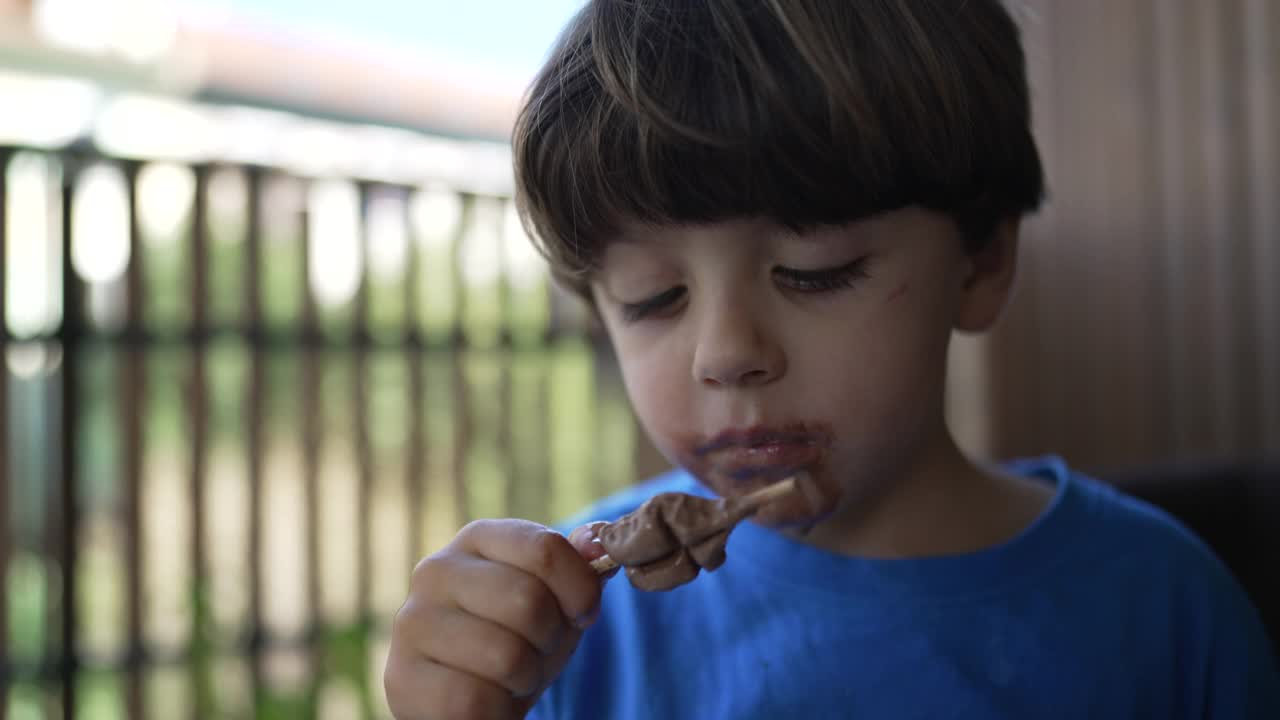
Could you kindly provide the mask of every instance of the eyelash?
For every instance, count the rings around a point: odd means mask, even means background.
[[[650,298],[636,303],[625,303],[621,305],[621,311],[624,321],[631,323],[644,319],[661,310],[683,297],[685,291],[682,286],[676,286]]]
[[[792,290],[809,293],[818,293],[831,292],[852,287],[855,283],[868,277],[867,268],[867,257],[864,256],[842,266],[818,270],[797,270],[780,267],[773,268],[773,275],[786,281]]]
[[[783,280],[790,290],[803,293],[820,294],[851,288],[859,281],[869,277],[866,268],[867,256],[838,267],[818,270],[798,270],[776,266],[772,272],[775,277]],[[664,309],[681,299],[685,293],[684,287],[676,286],[641,302],[621,304],[621,313],[625,322],[632,323],[642,320]]]

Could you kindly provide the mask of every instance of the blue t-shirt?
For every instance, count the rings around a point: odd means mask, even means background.
[[[726,565],[668,593],[637,592],[621,574],[607,584],[600,620],[586,632],[566,671],[543,696],[530,717],[617,720],[636,718],[891,718],[895,720],[951,718],[1280,719],[1280,673],[1257,612],[1233,577],[1200,541],[1164,512],[1071,471],[1056,457],[1011,464],[1009,469],[1056,485],[1052,504],[1028,529],[1004,544],[971,554],[892,560],[841,557],[744,522],[731,534]],[[688,474],[677,470],[602,502],[580,519],[611,519],[632,510],[651,494],[670,490],[706,494]]]

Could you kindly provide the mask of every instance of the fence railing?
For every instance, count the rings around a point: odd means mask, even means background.
[[[380,678],[388,622],[404,595],[411,566],[473,516],[516,515],[548,522],[633,479],[637,434],[611,359],[580,307],[554,290],[515,221],[509,199],[442,187],[298,176],[263,166],[153,163],[109,157],[84,147],[51,152],[0,148],[0,673],[0,718],[384,717]]]

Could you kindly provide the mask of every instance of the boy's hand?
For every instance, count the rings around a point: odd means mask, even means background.
[[[420,562],[414,571],[409,597],[396,616],[384,681],[389,706],[396,720],[429,720],[459,718],[523,718],[541,693],[561,671],[576,648],[583,630],[595,620],[603,583],[588,563],[605,552],[594,536],[601,522],[576,529],[568,539],[539,524],[520,520],[481,520],[466,525],[446,548]]]

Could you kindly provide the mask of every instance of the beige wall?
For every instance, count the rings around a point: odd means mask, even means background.
[[[1176,457],[1249,455],[1280,452],[1280,79],[1280,4],[1266,0],[1031,0],[1020,3],[1034,96],[1036,131],[1046,163],[1051,195],[1047,208],[1026,227],[1020,295],[990,346],[991,447],[999,455],[1055,451],[1088,468],[1107,468]]]

